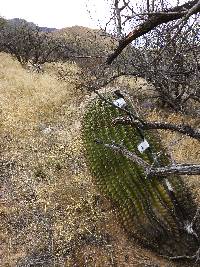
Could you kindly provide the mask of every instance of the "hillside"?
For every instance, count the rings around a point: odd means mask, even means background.
[[[80,51],[86,55],[103,56],[105,56],[108,51],[112,50],[115,44],[116,44],[110,36],[106,34],[101,30],[96,30],[81,26],[74,26],[72,27],[67,27],[53,32],[52,34],[55,36],[63,37],[68,41],[73,43],[74,45],[79,47]]]
[[[56,73],[59,64],[45,64],[44,73],[37,73],[29,72],[21,67],[19,63],[5,53],[0,53],[0,111],[1,115],[0,128],[0,144],[1,150],[0,169],[0,185],[1,189],[0,202],[1,232],[0,255],[1,266],[17,267],[34,266],[96,266],[101,267],[106,266],[143,267],[158,266],[163,267],[172,266],[193,266],[170,262],[135,244],[134,240],[127,236],[117,219],[112,206],[109,201],[100,195],[86,167],[83,154],[83,148],[81,138],[81,118],[84,113],[85,105],[89,98],[88,93],[77,88],[77,81],[82,78],[77,76],[80,71],[76,64],[69,63],[65,64],[65,69],[72,75],[65,81],[59,80]],[[178,162],[200,162],[199,143],[189,138],[182,138],[177,146],[171,149]],[[200,202],[200,180],[196,177],[190,177],[188,182],[193,190],[197,202]],[[173,140],[181,137],[176,134],[165,133],[161,132],[165,144],[169,144]],[[173,114],[169,115],[165,114],[165,120],[180,122],[184,119],[193,123],[191,118],[184,118]],[[85,36],[86,29],[75,27],[68,31],[72,35],[80,31]],[[150,119],[161,119],[161,115],[155,111],[148,114]],[[120,82],[131,82],[131,88],[139,88],[138,83],[134,79]],[[59,33],[63,35],[66,30],[62,29]]]
[[[27,22],[26,20],[18,18],[15,18],[7,20],[8,22],[16,25],[21,24],[22,22],[26,22],[30,25],[28,26],[35,28],[36,26],[37,25],[32,22]],[[57,30],[56,28],[42,27],[39,26],[40,31],[44,32],[48,32],[49,33]]]

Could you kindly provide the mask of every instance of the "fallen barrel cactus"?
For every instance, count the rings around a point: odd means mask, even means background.
[[[195,213],[196,208],[190,193],[181,177],[176,177],[172,176],[167,178],[159,177],[147,178],[142,167],[129,159],[120,153],[112,150],[112,144],[119,144],[136,154],[148,163],[153,164],[157,152],[163,151],[160,141],[155,133],[145,133],[145,137],[151,146],[142,153],[138,152],[138,144],[142,141],[140,132],[138,129],[128,125],[113,125],[112,120],[118,117],[126,114],[123,111],[98,98],[92,100],[88,106],[83,119],[83,138],[88,166],[95,181],[100,189],[113,203],[117,209],[123,225],[129,234],[133,236],[137,241],[163,255],[172,256],[195,253],[198,247],[198,241],[193,233],[188,231],[187,227],[191,221]],[[169,161],[164,152],[159,158],[160,166],[168,165]],[[114,101],[114,97],[111,92],[107,97],[110,101]],[[109,148],[103,144],[111,144]]]

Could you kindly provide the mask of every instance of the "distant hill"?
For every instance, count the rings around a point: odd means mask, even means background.
[[[116,43],[111,36],[101,30],[96,29],[92,29],[85,27],[75,25],[77,26],[68,27],[55,31],[52,34],[55,36],[62,37],[66,39],[68,41],[74,43],[75,46],[79,46],[80,49],[84,52],[89,55],[97,55],[102,56],[106,54],[113,49],[116,45]]]
[[[96,29],[92,29],[85,27],[75,25],[77,26],[68,27],[52,32],[52,35],[59,38],[64,38],[67,42],[67,43],[71,45],[75,51],[72,58],[78,65],[84,69],[88,69],[93,70],[95,66],[101,64],[105,61],[107,54],[111,52],[116,45],[116,43],[111,36],[101,30]]]
[[[16,25],[22,23],[20,22],[25,22],[29,24],[31,28],[32,26],[33,28],[37,27],[37,26],[35,23],[26,21],[26,20],[19,18],[15,18],[7,20],[9,23],[14,24]],[[53,32],[57,30],[56,28],[42,27],[38,26],[38,27],[39,27],[40,30],[44,32]]]
[[[7,21],[5,19],[0,16],[0,26],[2,25]]]
[[[54,28],[44,27],[39,27],[40,30],[44,32],[50,32],[48,33],[56,31],[58,29]]]

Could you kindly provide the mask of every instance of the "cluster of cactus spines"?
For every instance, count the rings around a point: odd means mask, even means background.
[[[91,101],[83,120],[83,138],[86,150],[86,154],[88,165],[95,180],[100,189],[116,204],[123,224],[126,229],[142,243],[156,249],[159,247],[159,253],[171,255],[187,252],[188,248],[184,248],[183,243],[191,241],[190,248],[195,247],[193,238],[188,238],[182,230],[182,221],[191,218],[195,206],[189,193],[180,177],[173,177],[163,178],[159,177],[147,178],[142,167],[138,165],[121,154],[117,153],[101,144],[96,141],[99,140],[106,144],[110,144],[114,143],[122,145],[142,158],[152,165],[153,161],[152,154],[163,150],[157,136],[151,133],[146,133],[146,138],[150,144],[152,152],[147,151],[141,154],[136,148],[141,141],[141,137],[136,128],[126,125],[113,125],[112,122],[114,118],[125,115],[122,111],[99,99]],[[163,154],[159,159],[159,164],[165,165],[169,162],[168,157]],[[168,188],[166,182],[170,182],[173,188],[173,193]],[[112,95],[107,96],[112,100]]]

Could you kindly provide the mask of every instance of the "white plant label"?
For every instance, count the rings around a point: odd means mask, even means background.
[[[150,145],[149,144],[145,138],[144,141],[139,144],[137,148],[138,148],[139,152],[142,153],[148,148],[149,148]]]
[[[124,98],[120,98],[114,101],[113,102],[114,105],[121,108],[125,106],[126,106],[126,102],[125,102]]]
[[[173,188],[171,184],[168,180],[169,179],[165,179],[166,185],[168,188],[168,190],[173,192]]]

